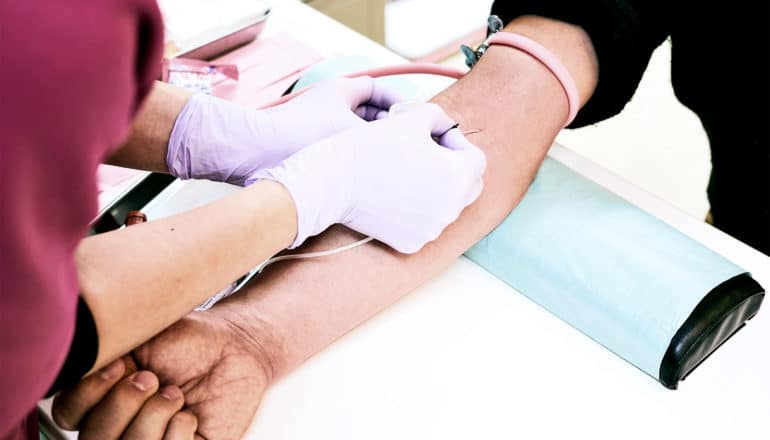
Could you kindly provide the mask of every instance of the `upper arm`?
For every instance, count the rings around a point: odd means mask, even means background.
[[[646,68],[653,50],[665,40],[669,33],[670,2],[659,0],[591,0],[585,1],[563,0],[524,0],[510,1],[498,0],[493,4],[492,13],[498,15],[506,22],[523,15],[537,15],[559,20],[580,26],[589,36],[598,59],[599,67],[598,83],[593,95],[577,116],[571,127],[581,126],[602,120],[619,113],[632,96]]]

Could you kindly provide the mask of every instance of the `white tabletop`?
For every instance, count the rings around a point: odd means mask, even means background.
[[[343,439],[594,438],[761,438],[770,431],[770,319],[764,311],[672,392],[462,257],[441,275],[332,345],[269,390],[246,438],[295,439]],[[762,285],[770,285],[770,259],[631,185],[564,148],[555,146],[549,154],[748,269]],[[384,64],[403,61],[394,54],[295,1],[278,1],[266,33],[286,32],[325,55],[361,53]]]
[[[770,429],[770,317],[763,311],[674,391],[669,391],[648,376],[566,324],[463,257],[442,274],[323,351],[268,390],[246,439],[512,439],[590,438],[595,439],[765,438]],[[770,259],[709,226],[688,216],[560,146],[555,146],[549,155],[617,193],[751,271],[761,284],[770,286]],[[362,54],[384,65],[404,61],[384,48],[294,0],[275,0],[273,12],[264,36],[286,33],[326,55]],[[420,79],[422,85],[438,91],[447,84],[444,80]],[[221,186],[196,181],[198,187],[212,186],[212,194],[222,192]]]

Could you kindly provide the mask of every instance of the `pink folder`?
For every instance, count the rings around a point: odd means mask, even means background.
[[[214,86],[214,95],[219,97],[237,102],[245,106],[254,107],[267,103],[276,99],[311,66],[322,60],[321,56],[318,52],[286,35],[282,34],[268,38],[257,40],[214,60],[217,64],[234,64],[238,66],[239,72],[239,81],[224,79]]]

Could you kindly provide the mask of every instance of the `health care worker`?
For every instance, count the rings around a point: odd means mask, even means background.
[[[250,111],[208,96],[197,96],[157,83],[163,41],[161,16],[153,0],[93,0],[78,2],[3,2],[1,6],[3,69],[0,74],[2,145],[2,228],[0,351],[0,438],[38,438],[33,406],[46,393],[101,367],[156,334],[256,264],[284,248],[297,246],[337,222],[410,254],[438,236],[480,192],[486,157],[453,127],[454,123],[438,106],[426,105],[404,114],[386,118],[395,94],[368,78],[327,82],[288,104],[265,111]],[[181,178],[202,178],[246,185],[243,190],[191,212],[83,239],[89,222],[96,215],[96,166],[103,160],[120,165],[170,173]],[[141,389],[145,376],[136,375],[134,384]]]

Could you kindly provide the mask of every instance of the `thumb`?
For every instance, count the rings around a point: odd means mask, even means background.
[[[448,116],[441,107],[436,104],[430,103],[426,103],[418,106],[413,110],[407,112],[403,115],[411,115],[417,123],[424,124],[420,126],[429,128],[432,136],[437,137],[442,136],[456,126],[455,121]]]
[[[395,87],[384,82],[370,79],[372,83],[372,89],[371,94],[367,102],[370,105],[383,110],[387,110],[396,103],[405,101],[406,97],[402,91]]]
[[[368,77],[347,78],[343,77],[326,80],[326,82],[337,89],[344,101],[349,106],[350,110],[354,110],[366,103],[371,99],[374,87],[374,82],[372,78]]]
[[[472,148],[476,148],[475,145],[468,141],[459,128],[453,128],[443,134],[439,139],[439,144],[450,150],[458,151],[467,150]]]
[[[348,104],[352,111],[364,105],[378,108],[383,110],[387,110],[394,104],[403,100],[400,92],[395,88],[379,82],[368,76],[353,78],[341,78]]]
[[[485,171],[486,165],[486,157],[483,151],[466,139],[460,130],[455,128],[448,131],[439,138],[439,144],[461,156],[461,160],[464,166],[471,170],[471,175],[481,177]]]

